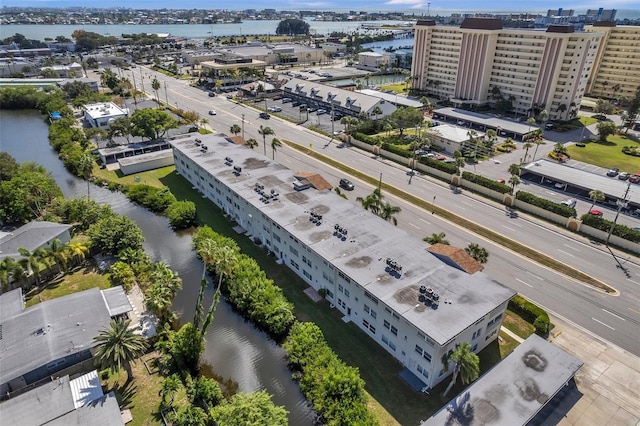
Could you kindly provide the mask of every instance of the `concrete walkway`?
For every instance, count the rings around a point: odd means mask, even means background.
[[[519,336],[514,333],[505,327],[503,325],[500,330],[504,332],[504,333],[508,335],[519,343],[521,343],[525,340]]]

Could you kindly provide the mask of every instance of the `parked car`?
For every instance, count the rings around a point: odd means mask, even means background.
[[[554,124],[552,123],[549,123],[545,124],[545,129],[548,130],[552,130],[554,128]]]
[[[618,179],[621,180],[627,180],[629,177],[631,175],[627,172],[621,172],[620,174],[619,172]]]
[[[575,208],[576,204],[577,204],[577,200],[573,198],[572,198],[565,200],[560,203],[561,204],[571,208]]]
[[[339,183],[339,186],[344,189],[350,191],[354,189],[354,187],[353,183],[349,180],[345,178],[342,178]]]
[[[287,97],[283,98],[282,99],[282,103],[287,103],[292,102],[292,99]]]
[[[282,110],[283,109],[277,106],[272,106],[268,108],[268,111],[273,112],[281,112]]]
[[[214,109],[210,110],[209,109],[208,114],[214,116],[212,115],[217,115],[217,114],[216,110],[212,110]]]
[[[591,209],[589,212],[589,214],[597,216],[603,216],[603,212],[599,210],[595,209]]]
[[[233,94],[228,94],[227,93],[226,98],[231,100],[232,98],[233,100]]]
[[[214,97],[216,96],[215,93],[216,92],[210,91],[208,94],[209,97]]]
[[[295,107],[301,105],[301,102],[297,100],[296,101],[292,101],[292,106]]]
[[[324,109],[318,109],[316,113],[318,115],[322,115],[327,113],[328,111]]]
[[[259,118],[264,119],[270,119],[270,115],[269,114],[265,112],[261,112],[259,115]]]
[[[271,99],[276,100],[284,99],[283,98],[283,96],[281,95],[276,95]]]
[[[316,112],[318,110],[317,106],[312,106],[314,105],[310,106],[309,105],[308,110],[310,112]]]
[[[640,172],[638,173],[634,173],[636,174],[632,175],[629,177],[629,181],[633,183],[640,183]]]
[[[618,175],[619,171],[619,169],[617,168],[612,168],[608,171],[607,171],[606,175],[610,177],[614,177]]]

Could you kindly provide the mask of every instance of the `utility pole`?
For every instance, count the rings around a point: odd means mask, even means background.
[[[244,128],[245,118],[245,114],[243,114],[241,115],[242,121],[242,137],[244,140],[245,136]]]
[[[609,246],[609,241],[616,224],[617,220],[622,209],[627,206],[629,200],[627,199],[631,186],[631,182],[627,182],[627,188],[622,198],[617,200],[618,208],[614,219],[609,230],[605,243],[605,245],[612,255],[614,259],[617,263],[619,268],[628,276],[630,276],[629,272],[620,262],[612,251]]]
[[[164,84],[165,94],[165,99],[167,106],[169,106],[167,90],[167,85],[165,80]]]
[[[133,96],[134,100],[134,106],[137,111],[137,88],[135,76],[135,72],[132,72],[132,76],[133,80],[134,88]]]

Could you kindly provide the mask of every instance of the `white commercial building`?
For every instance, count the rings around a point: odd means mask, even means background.
[[[595,59],[602,33],[592,32],[575,32],[572,25],[551,25],[545,30],[515,29],[502,29],[502,20],[494,18],[466,18],[460,27],[436,25],[432,20],[419,20],[416,26],[412,72],[412,89],[419,90],[452,102],[457,106],[481,105],[501,101],[511,102],[513,112],[526,116],[534,116],[544,109],[548,112],[550,120],[568,120],[576,115],[590,75],[595,64]]]
[[[176,170],[207,198],[214,202],[254,240],[264,244],[276,259],[289,267],[315,290],[326,289],[327,298],[344,316],[344,322],[353,322],[393,356],[427,387],[433,387],[447,376],[441,357],[462,342],[468,342],[476,353],[497,338],[507,304],[515,292],[491,279],[479,270],[483,268],[461,249],[440,245],[428,246],[419,238],[374,215],[357,204],[344,199],[325,186],[305,184],[302,173],[296,173],[243,145],[237,145],[218,135],[186,135],[172,141]]]
[[[103,103],[91,104],[84,106],[84,119],[93,127],[97,127],[105,129],[108,129],[111,122],[118,118],[124,117],[128,117],[128,109],[124,109],[112,102],[105,102]]]

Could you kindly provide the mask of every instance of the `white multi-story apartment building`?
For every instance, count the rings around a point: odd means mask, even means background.
[[[460,343],[469,342],[475,352],[479,351],[497,338],[507,303],[516,292],[494,281],[479,270],[483,268],[462,250],[440,245],[427,246],[421,239],[398,228],[334,193],[323,179],[292,171],[245,146],[237,145],[226,138],[214,135],[186,135],[172,141],[176,171],[242,227],[250,238],[263,244],[281,262],[289,267],[315,290],[326,289],[328,301],[345,316],[345,321],[352,321],[428,386],[433,387],[447,376],[441,357]]]
[[[602,21],[584,27],[585,31],[592,32],[604,33],[598,49],[595,65],[587,85],[586,93],[597,97],[618,99],[621,95],[630,99],[635,97],[636,90],[640,85],[640,26],[618,26],[612,21]]]
[[[460,27],[438,26],[431,20],[418,21],[415,27],[414,56],[412,68],[412,88],[450,101],[457,105],[482,105],[502,99],[511,101],[514,112],[527,116],[535,115],[542,110],[547,110],[550,120],[567,120],[576,114],[594,63],[601,33],[574,32],[573,26],[553,25],[544,30],[503,29],[501,20],[493,18],[466,18]]]

